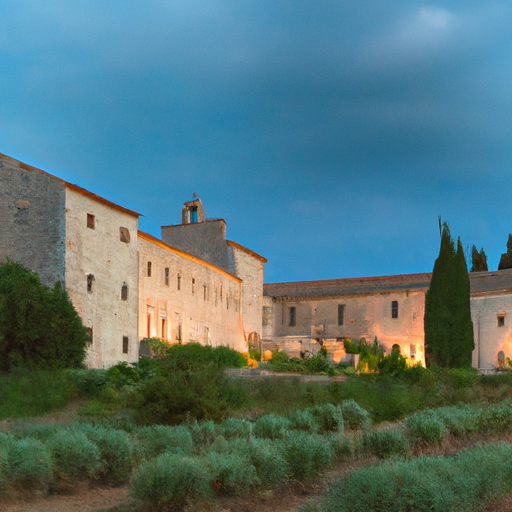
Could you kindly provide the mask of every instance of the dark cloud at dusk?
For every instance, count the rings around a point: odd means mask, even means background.
[[[266,282],[362,276],[431,271],[439,246],[438,215],[449,222],[453,236],[460,236],[464,247],[483,247],[489,258],[489,268],[495,270],[512,226],[512,204],[508,189],[512,163],[512,6],[509,2],[447,1],[438,3],[365,1],[361,2],[190,0],[107,1],[0,1],[0,151],[84,187],[141,214],[140,228],[158,237],[160,226],[180,222],[182,204],[196,192],[203,201],[207,217],[226,219],[228,236],[267,258]]]

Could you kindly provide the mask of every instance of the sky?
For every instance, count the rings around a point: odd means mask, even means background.
[[[0,151],[142,214],[139,229],[159,237],[161,225],[180,224],[183,204],[195,191],[202,200],[207,218],[224,218],[228,237],[267,258],[265,282],[293,281],[430,272],[440,247],[438,216],[448,222],[453,238],[459,237],[468,253],[473,244],[486,251],[490,270],[496,270],[512,226],[512,3],[508,1],[445,1],[430,4],[413,0],[249,0],[15,0],[0,0]]]

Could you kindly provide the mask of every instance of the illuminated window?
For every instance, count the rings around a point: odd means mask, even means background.
[[[296,307],[290,307],[289,310],[289,326],[295,326],[296,324]]]
[[[391,306],[391,317],[394,318],[398,318],[398,301],[392,301]]]

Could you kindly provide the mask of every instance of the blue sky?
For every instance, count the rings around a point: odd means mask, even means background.
[[[393,274],[431,271],[439,248],[438,214],[448,221],[453,236],[460,236],[464,246],[484,247],[491,271],[496,269],[512,226],[512,201],[509,189],[512,161],[512,3],[498,1],[450,1],[427,3],[414,1],[222,0],[91,0],[87,2],[71,0],[0,0],[0,152],[37,166],[143,214],[139,228],[159,237],[159,226],[180,222],[182,204],[198,192],[209,218],[225,218],[228,237],[266,257],[265,281],[270,282]]]

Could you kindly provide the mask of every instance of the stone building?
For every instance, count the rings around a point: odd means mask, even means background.
[[[240,351],[247,350],[247,335],[261,336],[262,327],[263,264],[264,258],[236,243],[225,239],[226,222],[222,220],[207,221],[199,198],[184,204],[183,225],[162,227],[163,241],[138,230],[138,214],[36,168],[0,153],[0,214],[3,222],[0,228],[0,262],[8,258],[22,263],[38,273],[45,284],[52,286],[57,280],[62,282],[91,336],[85,363],[90,367],[108,367],[120,361],[138,361],[139,340],[149,335],[182,342],[194,341],[214,345],[227,345]]]
[[[302,353],[316,353],[323,345],[333,354],[334,361],[349,360],[343,348],[342,338],[358,339],[363,338],[370,342],[376,337],[382,342],[388,353],[394,344],[400,345],[402,355],[424,364],[424,313],[425,295],[430,285],[431,273],[420,274],[269,284],[264,285],[263,324],[263,344],[270,347],[278,346],[293,356],[298,356]],[[503,365],[512,356],[512,269],[493,272],[470,273],[471,295],[471,310],[475,335],[475,349],[473,353],[473,366],[482,369],[492,369]]]
[[[138,214],[38,169],[0,154],[0,215],[2,222],[0,229],[0,262],[8,258],[20,262],[38,273],[45,284],[51,287],[57,280],[62,282],[90,335],[86,364],[91,367],[107,367],[120,361],[135,361],[138,357],[138,263],[137,238]]]
[[[241,280],[235,276],[212,264],[195,256],[168,245],[150,235],[139,231],[139,337],[158,337],[173,342],[185,342],[194,341],[213,346],[225,345],[240,351],[246,351],[241,313]]]
[[[201,200],[196,198],[185,203],[182,214],[182,224],[165,226],[161,227],[161,237],[163,242],[196,256],[238,277],[241,281],[241,289],[239,297],[241,305],[241,317],[245,338],[257,340],[261,338],[262,332],[263,271],[263,265],[268,261],[263,257],[235,242],[226,239],[226,222],[222,219],[206,220]]]

